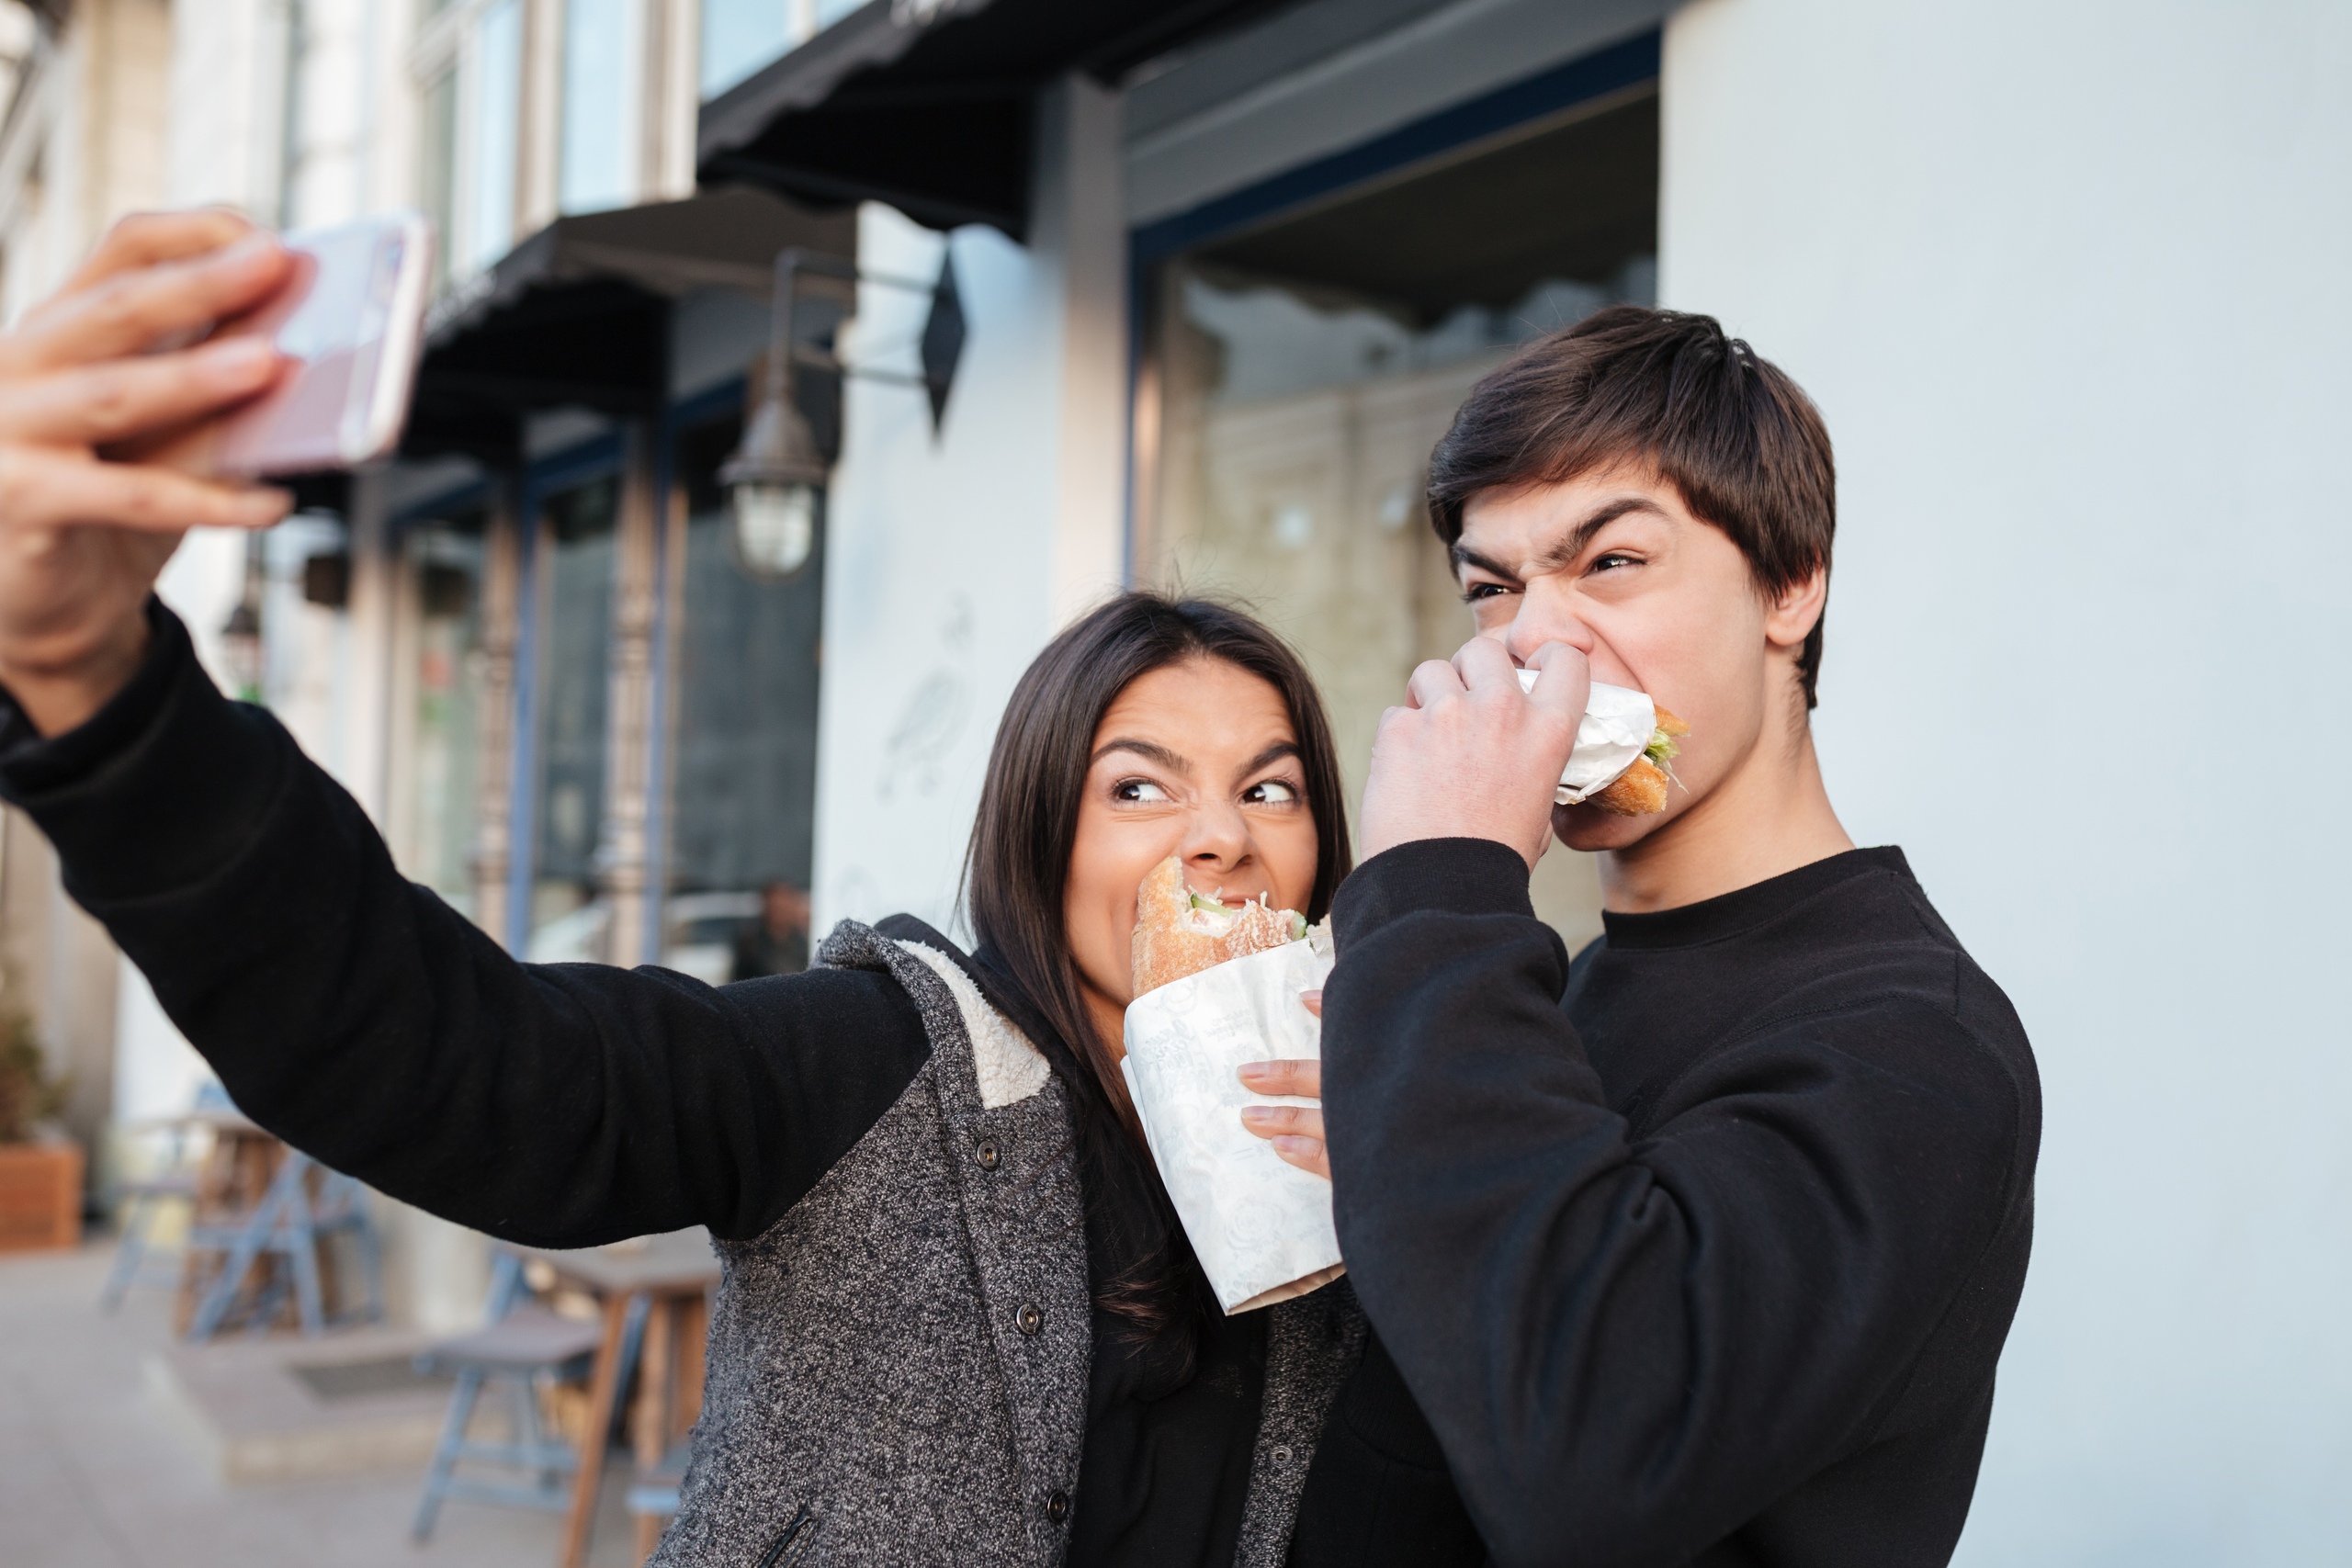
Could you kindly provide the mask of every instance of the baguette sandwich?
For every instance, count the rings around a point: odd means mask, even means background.
[[[1138,890],[1138,916],[1131,948],[1133,995],[1136,997],[1228,960],[1282,946],[1306,936],[1307,920],[1296,911],[1272,908],[1264,896],[1232,908],[1222,901],[1222,888],[1210,897],[1194,894],[1186,883],[1180,859],[1172,854],[1148,873]]]
[[[1635,816],[1656,813],[1665,808],[1671,777],[1669,764],[1679,749],[1678,740],[1690,732],[1689,725],[1662,706],[1655,706],[1655,727],[1648,745],[1617,779],[1605,787],[1586,796],[1583,803],[1614,815]]]

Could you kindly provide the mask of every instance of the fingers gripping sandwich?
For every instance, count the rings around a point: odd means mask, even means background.
[[[1221,894],[1205,897],[1193,893],[1186,883],[1179,856],[1170,855],[1149,873],[1138,888],[1138,917],[1131,949],[1133,992],[1136,997],[1228,960],[1281,946],[1306,936],[1307,921],[1297,911],[1272,908],[1263,896],[1233,908],[1223,903]]]

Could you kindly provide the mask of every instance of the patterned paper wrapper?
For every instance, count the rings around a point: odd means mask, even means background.
[[[1643,754],[1653,738],[1657,722],[1653,699],[1640,692],[1596,682],[1590,684],[1587,708],[1579,723],[1577,741],[1555,794],[1555,805],[1576,805],[1615,782]],[[1523,691],[1532,690],[1539,671],[1523,667],[1517,671]]]
[[[1328,932],[1319,928],[1306,940],[1223,964],[1148,992],[1125,1010],[1124,1072],[1155,1161],[1222,1309],[1230,1316],[1306,1293],[1343,1272],[1334,1227],[1330,1183],[1283,1161],[1269,1143],[1245,1130],[1239,1113],[1247,1104],[1312,1104],[1312,1100],[1257,1095],[1241,1085],[1237,1069],[1252,1061],[1319,1056],[1319,1023],[1300,1000],[1301,991],[1320,986],[1332,966]]]

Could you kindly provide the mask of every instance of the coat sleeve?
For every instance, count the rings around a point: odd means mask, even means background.
[[[1403,845],[1366,864],[1341,890],[1336,914],[1340,959],[1325,990],[1324,1081],[1340,1241],[1362,1301],[1443,1446],[1466,1502],[1498,1564],[1682,1562],[1868,1438],[1998,1224],[2018,1134],[2016,1090],[1996,1061],[1948,1014],[1909,1001],[1789,1021],[1712,1053],[1635,1135],[1609,1106],[1574,1028],[1559,1006],[1569,966],[1562,943],[1529,909],[1526,866],[1510,848],[1478,840]]]
[[[43,740],[10,703],[0,708],[0,792],[31,816],[57,847],[68,892],[104,924],[245,1114],[333,1168],[442,1216],[521,1243],[568,1247],[704,1223],[720,1235],[755,1235],[808,1190],[899,1096],[929,1054],[914,1005],[886,975],[825,970],[715,988],[663,969],[521,964],[432,893],[403,879],[367,816],[264,710],[226,701],[201,670],[178,619],[152,604],[153,649],[132,683],[83,728]]]

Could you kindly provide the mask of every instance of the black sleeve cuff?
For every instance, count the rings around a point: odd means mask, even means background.
[[[266,713],[224,699],[198,662],[186,627],[169,609],[151,598],[147,610],[152,634],[148,656],[130,682],[88,721],[63,734],[43,739],[7,694],[0,691],[0,797],[26,811],[49,837],[61,857],[67,888],[85,906],[186,886],[219,869],[243,846],[279,789],[290,740]]]
[[[1416,840],[1389,849],[1355,869],[1338,890],[1332,908],[1333,936],[1341,951],[1402,916],[1427,911],[1471,915],[1504,914],[1532,918],[1528,864],[1517,852],[1498,841],[1485,839],[1455,838]]]

